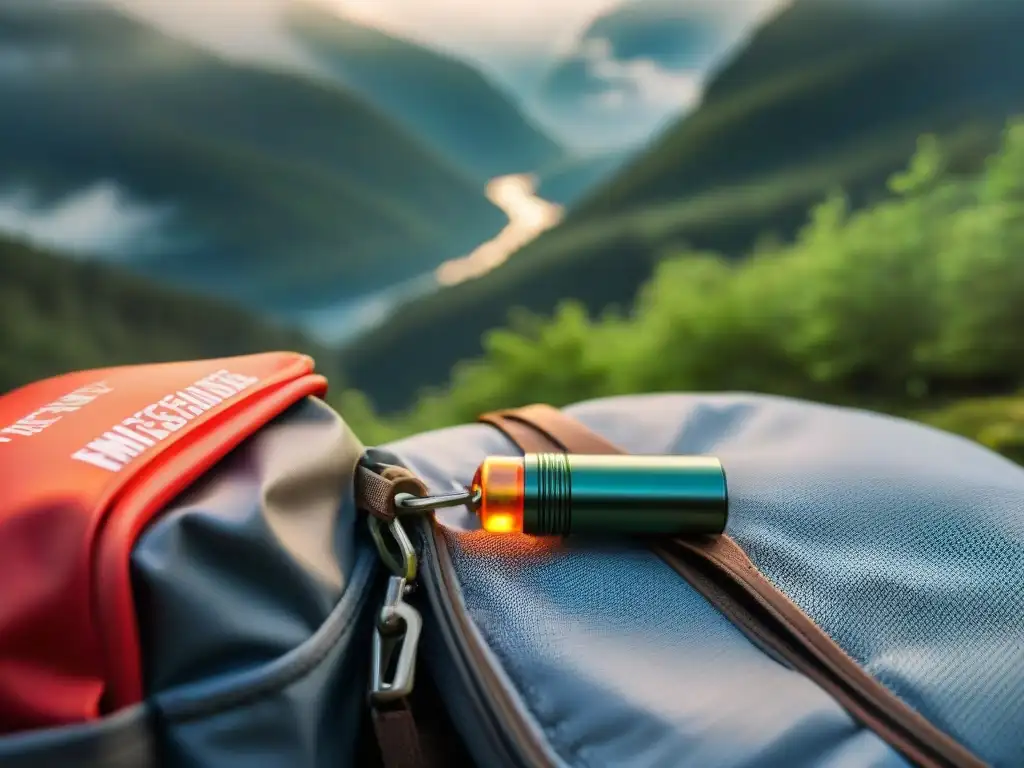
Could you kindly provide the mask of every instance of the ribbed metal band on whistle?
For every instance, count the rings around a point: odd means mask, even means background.
[[[525,464],[524,532],[539,535],[549,535],[564,536],[570,534],[572,519],[572,481],[570,464],[566,455],[559,453],[528,454]]]

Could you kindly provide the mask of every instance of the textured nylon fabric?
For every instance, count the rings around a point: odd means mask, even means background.
[[[762,572],[872,675],[920,713],[994,766],[1024,765],[1024,469],[971,442],[904,420],[778,398],[659,396],[578,405],[573,414],[633,449],[715,452],[727,467],[730,495],[730,532]],[[667,436],[664,424],[674,425],[678,434],[658,446]]]
[[[147,703],[96,722],[0,738],[0,766],[7,768],[164,768],[289,766],[319,768],[360,765],[355,753],[366,701],[373,598],[379,599],[377,557],[358,523],[352,482],[363,448],[336,413],[312,397],[296,405],[255,434],[167,508],[138,541],[131,560],[147,687]]]
[[[353,479],[363,448],[336,413],[312,397],[297,404],[251,437],[169,507],[138,541],[131,557],[148,693],[159,714],[156,723],[161,765],[170,768],[190,766],[307,766],[325,768],[351,765],[365,701],[371,631],[369,603],[377,560],[355,510]]]
[[[29,732],[0,738],[0,765],[4,768],[130,768],[157,768],[160,763],[153,732],[152,715],[148,708],[139,705],[95,722]]]
[[[498,671],[535,733],[540,734],[556,765],[590,768],[622,764],[642,768],[733,768],[761,766],[896,767],[907,763],[874,734],[864,729],[816,685],[764,654],[654,554],[634,546],[563,546],[483,535],[463,510],[439,512],[451,550],[466,609],[500,667]],[[418,436],[387,447],[439,493],[469,481],[484,455],[516,452],[508,441],[491,428],[474,425]],[[479,765],[495,765],[478,738],[479,725],[462,695],[446,701]],[[445,646],[427,646],[423,658],[438,673],[446,675]],[[442,695],[448,690],[443,676],[439,683]]]
[[[355,756],[365,706],[369,664],[369,639],[372,631],[370,599],[378,594],[369,581],[377,563],[372,552],[364,551],[353,568],[344,595],[314,635],[273,662],[238,673],[227,673],[156,694],[154,704],[159,713],[157,732],[162,768],[190,768],[209,765],[218,768],[268,768],[272,767],[333,768],[360,765]]]
[[[148,693],[272,661],[309,638],[325,620],[343,592],[353,565],[356,516],[352,479],[363,448],[335,412],[312,397],[295,405],[247,441],[168,507],[139,540],[131,556]]]

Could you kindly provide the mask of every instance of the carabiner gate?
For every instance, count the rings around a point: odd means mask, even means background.
[[[422,618],[417,610],[403,600],[407,585],[406,579],[393,575],[389,581],[386,598],[375,628],[372,649],[370,695],[371,703],[382,704],[408,697],[414,687],[417,650],[422,627]]]
[[[416,551],[407,533],[397,517],[386,524],[388,533],[398,551],[398,558],[385,541],[382,521],[374,516],[369,516],[368,523],[371,535],[381,559],[394,576],[402,578],[407,583],[414,581],[417,575],[418,563]]]

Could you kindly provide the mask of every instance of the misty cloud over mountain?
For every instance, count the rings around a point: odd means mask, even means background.
[[[86,255],[114,259],[138,256],[148,251],[158,250],[169,245],[166,233],[173,211],[172,206],[148,206],[134,201],[115,181],[103,180],[51,202],[42,202],[32,191],[22,188],[0,191],[0,230],[38,246],[56,249],[74,255]]]
[[[538,94],[537,107],[556,136],[568,141],[570,136],[585,149],[615,149],[642,143],[660,130],[666,123],[700,104],[704,82],[764,18],[779,9],[786,0],[736,0],[726,3],[703,0],[628,0],[594,19],[579,35],[570,48],[550,67]]]

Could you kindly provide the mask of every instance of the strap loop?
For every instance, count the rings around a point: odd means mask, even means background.
[[[384,523],[392,523],[398,512],[395,501],[397,495],[404,494],[421,497],[427,493],[426,486],[412,473],[403,467],[384,465],[375,470],[361,464],[357,467],[356,480],[356,490],[357,506]]]

